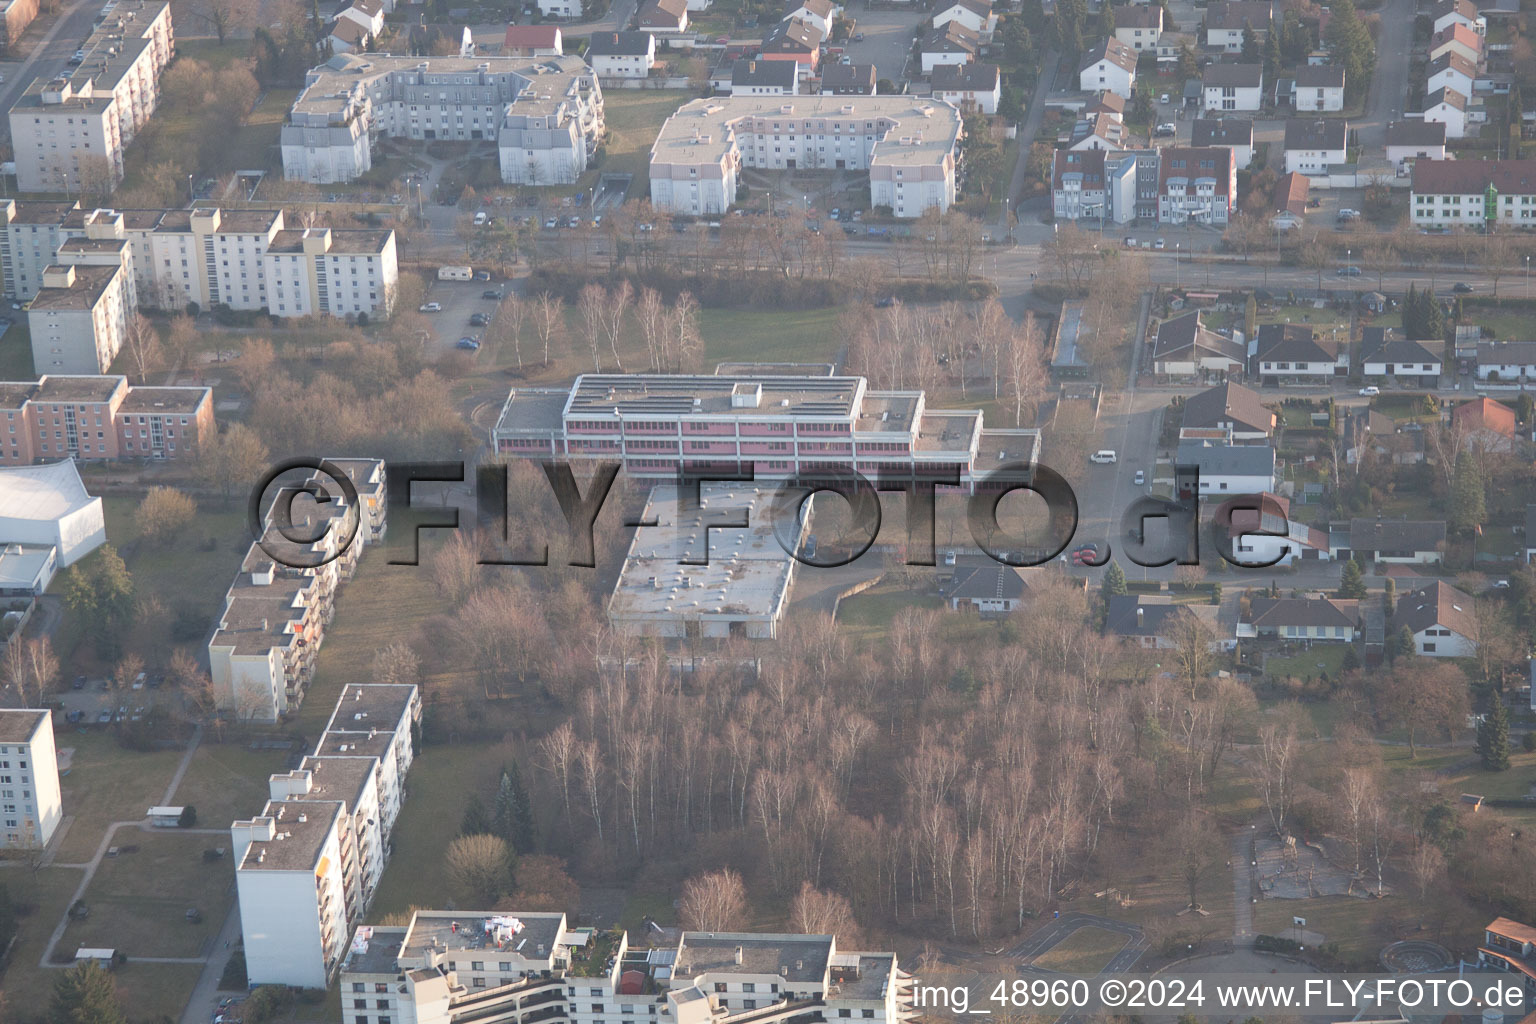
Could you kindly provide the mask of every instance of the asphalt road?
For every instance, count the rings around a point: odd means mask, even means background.
[[[101,7],[101,0],[73,0],[65,9],[27,58],[13,68],[7,68],[5,82],[0,88],[0,109],[9,109],[23,93],[34,79],[51,77],[67,67],[68,59],[91,32],[95,18]],[[7,121],[0,129],[8,139],[9,127]]]
[[[1364,152],[1379,155],[1384,152],[1386,124],[1401,117],[1409,94],[1410,55],[1416,9],[1414,0],[1387,0],[1380,9],[1380,28],[1377,40],[1377,65],[1367,97],[1365,116],[1351,126],[1358,131]]]

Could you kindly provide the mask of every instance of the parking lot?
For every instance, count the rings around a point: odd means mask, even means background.
[[[489,290],[506,294],[506,281],[450,281],[432,280],[428,284],[423,300],[424,304],[438,303],[440,310],[425,312],[430,332],[427,347],[430,356],[438,356],[454,349],[459,339],[466,337],[484,338],[485,326],[471,324],[470,318],[477,313],[492,317],[500,303],[482,296]]]
[[[81,726],[102,725],[140,720],[149,710],[158,707],[174,710],[181,705],[180,693],[173,687],[161,685],[159,676],[149,675],[139,689],[109,687],[109,680],[97,678],[76,679],[69,688],[60,690],[58,696],[66,716],[79,715],[74,723]]]
[[[904,77],[913,42],[913,30],[920,20],[927,25],[932,14],[906,10],[875,10],[861,9],[856,14],[856,32],[864,35],[863,41],[857,42],[850,40],[843,44],[847,55],[857,64],[874,63],[878,78],[886,78],[898,83]]]

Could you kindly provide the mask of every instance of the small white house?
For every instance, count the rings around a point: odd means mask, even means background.
[[[1440,33],[1453,24],[1459,24],[1472,29],[1480,34],[1485,34],[1486,24],[1484,16],[1478,13],[1477,7],[1469,0],[1439,0],[1432,12],[1432,29],[1434,33]]]
[[[649,32],[625,31],[593,33],[586,55],[587,62],[599,78],[619,78],[642,79],[648,77],[655,60],[655,37]]]
[[[545,17],[576,19],[581,17],[583,13],[582,0],[537,0],[538,5],[541,15]]]
[[[1382,337],[1378,342],[1374,335],[1381,333],[1379,329],[1365,328],[1371,336],[1362,340],[1362,369],[1365,377],[1375,379],[1395,379],[1419,386],[1437,387],[1442,368],[1442,357],[1420,341]]]
[[[1272,491],[1275,486],[1276,449],[1268,445],[1249,444],[1243,445],[1210,444],[1196,441],[1183,441],[1177,449],[1176,466],[1199,466],[1199,494],[1204,495],[1252,495]]]
[[[1465,138],[1467,118],[1466,112],[1467,95],[1452,88],[1442,88],[1432,92],[1426,97],[1423,120],[1428,123],[1444,125],[1445,137],[1452,139]]]
[[[1347,163],[1348,122],[1340,120],[1316,120],[1301,118],[1291,118],[1286,123],[1284,139],[1284,171],[1299,173],[1310,177],[1327,176],[1331,167]]]
[[[939,29],[951,21],[955,21],[976,34],[984,40],[990,39],[996,29],[998,18],[990,3],[985,0],[940,0],[940,4],[932,19],[932,26]]]
[[[1406,627],[1413,634],[1416,654],[1435,657],[1468,657],[1475,654],[1477,646],[1477,626],[1472,597],[1440,580],[1419,589],[1400,596],[1390,628],[1395,633]]]
[[[1222,146],[1232,150],[1237,170],[1247,169],[1252,162],[1254,153],[1252,120],[1229,117],[1203,117],[1195,120],[1192,125],[1191,146],[1195,148]]]
[[[384,12],[382,0],[352,0],[352,3],[337,14],[337,20],[346,19],[354,22],[364,29],[370,38],[378,36],[384,29]]]
[[[928,33],[920,45],[920,58],[923,75],[931,75],[936,67],[946,64],[964,64],[973,59],[980,48],[979,37],[954,20]]]
[[[815,27],[825,39],[830,36],[833,25],[842,12],[842,7],[828,0],[803,0],[787,9],[783,19],[797,18]]]
[[[1427,68],[1426,93],[1430,94],[1442,89],[1452,89],[1464,96],[1474,95],[1477,72],[1476,65],[1455,53],[1446,53],[1439,58],[1430,62]]]
[[[1406,173],[1414,161],[1421,159],[1436,160],[1445,160],[1445,143],[1448,133],[1446,124],[1442,121],[1418,120],[1403,120],[1389,123],[1386,136],[1386,157],[1399,174]]]
[[[1079,71],[1079,88],[1086,92],[1110,91],[1126,99],[1131,97],[1135,87],[1137,57],[1136,52],[1112,37],[1101,42],[1088,51]]]
[[[1261,64],[1216,64],[1207,68],[1202,79],[1203,109],[1207,111],[1231,112],[1238,111],[1258,111],[1262,105],[1263,83],[1263,68]]]
[[[1023,602],[1026,590],[1025,584],[1014,567],[1000,564],[991,564],[980,566],[963,566],[956,569],[953,578],[944,592],[952,610],[973,610],[984,615],[1007,614],[1017,610]]]
[[[1000,98],[1000,68],[993,64],[973,62],[961,65],[945,64],[934,68],[931,77],[932,95],[962,109],[970,107],[988,115],[995,115]],[[1106,128],[1119,123],[1105,116],[1102,120]]]
[[[1163,6],[1150,4],[1121,6],[1115,9],[1115,38],[1135,51],[1155,51],[1162,34],[1163,24]]]
[[[1536,342],[1512,341],[1491,341],[1478,343],[1476,358],[1476,374],[1479,380],[1512,383],[1524,381],[1536,381]]]
[[[1343,110],[1345,95],[1345,69],[1341,66],[1319,66],[1309,65],[1297,69],[1294,77],[1293,100],[1297,113],[1337,112]]]
[[[1245,31],[1252,31],[1258,41],[1262,42],[1270,28],[1272,17],[1271,5],[1266,2],[1250,0],[1236,0],[1236,2],[1216,2],[1209,4],[1205,14],[1206,46],[1211,49],[1232,53],[1241,53]]]

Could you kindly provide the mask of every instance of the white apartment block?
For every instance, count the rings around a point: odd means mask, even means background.
[[[122,181],[124,150],[157,109],[160,76],[175,51],[169,0],[112,0],[103,7],[101,19],[82,47],[86,54],[81,64],[48,80],[35,79],[9,111],[9,119],[19,189],[23,191],[75,191],[81,187],[83,174],[87,182],[109,180],[113,186]]]
[[[739,174],[743,168],[869,170],[873,207],[889,206],[898,218],[916,218],[929,209],[947,210],[955,200],[958,151],[963,129],[959,110],[941,101],[909,96],[822,96],[776,97],[733,96],[690,101],[666,120],[650,153],[650,201],[655,208],[692,216],[721,215],[734,203]]]
[[[371,169],[372,144],[379,136],[420,140],[497,140],[502,182],[554,185],[573,182],[586,168],[604,134],[602,95],[595,73],[578,57],[423,57],[370,53],[341,54],[308,72],[306,86],[295,101],[280,136],[285,179],[321,183],[348,182]]]
[[[29,848],[47,846],[63,816],[51,711],[46,710],[4,709],[0,711],[0,848]]]
[[[33,298],[43,286],[43,271],[53,265],[120,265],[124,270],[124,288],[132,306],[179,311],[195,303],[204,310],[220,303],[240,310],[262,310],[281,317],[317,315],[386,317],[392,311],[398,286],[397,245],[392,229],[289,228],[282,210],[225,210],[215,207],[148,211],[85,210],[75,203],[37,203],[0,200],[0,266],[6,294],[23,301]],[[60,371],[38,362],[38,373]]]
[[[289,544],[278,539],[270,521],[267,543],[278,544],[286,562],[314,563],[323,556],[335,558],[308,569],[278,563],[259,544],[252,544],[227,595],[218,627],[208,645],[211,678],[216,706],[243,721],[272,723],[299,705],[310,680],[332,611],[336,588],[352,576],[364,547],[382,541],[385,529],[385,465],[378,460],[336,459],[331,461],[351,479],[359,495],[356,507],[343,494],[333,493],[329,502],[296,501],[292,507],[304,526],[317,526],[322,518],[335,521],[313,545]],[[337,546],[356,525],[354,541],[336,555]]]
[[[126,340],[129,317],[135,309],[132,277],[117,266],[96,266],[64,264],[45,268],[41,288],[27,306],[34,369],[38,374],[87,375],[106,373]]]
[[[928,409],[923,391],[876,391],[861,377],[779,377],[597,374],[579,376],[570,389],[513,389],[491,436],[496,453],[507,457],[620,460],[627,475],[676,481],[681,470],[752,469],[756,479],[781,479],[852,468],[867,475],[897,478],[956,476],[962,489],[975,488],[1001,467],[1038,462],[1040,438],[1036,430],[985,428],[982,411]]]
[[[895,953],[840,951],[833,935],[686,932],[675,943],[652,948],[631,947],[625,932],[569,928],[563,914],[417,911],[405,927],[365,927],[357,929],[341,970],[343,1024],[441,1024],[472,1019],[479,1024],[610,1024],[665,1021],[669,1024],[781,1024],[793,1020],[866,1020],[884,1024],[903,1024],[915,1017],[911,977],[899,968]]]
[[[422,711],[415,685],[352,685],[343,691],[329,727],[316,751],[295,770],[270,776],[268,801],[259,816],[231,824],[248,977],[251,983],[323,988],[331,981],[346,947],[349,932],[366,914],[388,858],[389,838],[400,803],[400,785],[412,759],[413,732]],[[334,728],[339,720],[368,722],[369,745],[382,753],[326,753],[334,736],[355,734]]]
[[[1514,226],[1529,226],[1536,222],[1536,160],[1418,160],[1413,164],[1410,209],[1415,226],[1460,226],[1476,228],[1492,223]]]

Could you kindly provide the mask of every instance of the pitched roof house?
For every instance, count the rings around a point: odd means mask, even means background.
[[[1176,604],[1169,598],[1157,598],[1136,594],[1112,596],[1107,605],[1104,630],[1106,634],[1123,638],[1136,645],[1151,649],[1171,649],[1178,644],[1178,619],[1184,612],[1204,621],[1214,636],[1217,623],[1217,607],[1209,605]],[[1212,643],[1213,650],[1230,645],[1217,640]]]
[[[1227,382],[1189,397],[1185,400],[1181,426],[1186,429],[1221,429],[1229,432],[1232,441],[1267,442],[1271,436],[1277,421],[1275,413],[1264,404],[1258,392],[1237,383]]]
[[[1360,639],[1363,621],[1359,601],[1321,597],[1303,598],[1277,598],[1254,596],[1249,599],[1249,611],[1242,616],[1237,628],[1237,636],[1309,641],[1352,642]]]
[[[1425,564],[1438,563],[1442,560],[1446,537],[1445,521],[1411,521],[1403,519],[1357,518],[1349,521],[1343,530],[1333,532],[1330,542],[1334,558],[1356,557],[1365,561],[1402,564]]]
[[[647,0],[638,13],[637,22],[639,28],[657,32],[684,32],[688,24],[687,0]]]
[[[1259,326],[1254,343],[1250,372],[1252,376],[1266,378],[1276,382],[1297,381],[1313,382],[1347,374],[1349,363],[1347,347],[1334,340],[1317,337],[1310,326],[1294,324],[1265,324]]]
[[[1204,328],[1200,312],[1194,311],[1163,321],[1158,327],[1152,346],[1153,371],[1160,376],[1191,378],[1199,376],[1220,376],[1242,373],[1245,361],[1245,349],[1231,338]]]
[[[1475,653],[1477,632],[1474,601],[1472,597],[1442,581],[1436,581],[1419,589],[1405,593],[1399,598],[1392,624],[1394,632],[1406,626],[1413,636],[1417,654],[1437,657],[1465,657]]]
[[[1480,398],[1460,404],[1452,411],[1452,425],[1461,434],[1463,447],[1478,447],[1486,451],[1507,451],[1512,448],[1517,416],[1515,411],[1499,402],[1486,398]]]

